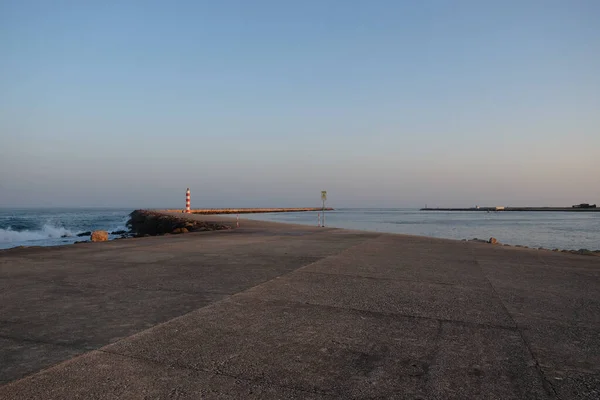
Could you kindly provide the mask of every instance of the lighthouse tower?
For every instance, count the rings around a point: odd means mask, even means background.
[[[185,211],[186,213],[190,213],[190,203],[191,197],[190,190],[191,189],[187,188],[186,193],[186,206]]]

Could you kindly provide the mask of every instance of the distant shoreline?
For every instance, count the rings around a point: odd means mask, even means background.
[[[525,212],[529,211],[536,212],[600,212],[600,208],[584,208],[562,207],[504,207],[500,208],[496,207],[474,207],[470,208],[421,208],[420,211],[455,211],[494,212],[502,212],[506,211],[519,212]]]

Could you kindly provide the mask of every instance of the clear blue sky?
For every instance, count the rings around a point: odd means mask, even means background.
[[[327,189],[333,206],[385,206],[558,205],[600,201],[600,0],[479,1],[279,1],[57,1],[0,0],[0,206],[68,206],[77,205],[142,207],[183,206],[186,186],[192,188],[192,206],[300,206],[318,204],[320,190]]]

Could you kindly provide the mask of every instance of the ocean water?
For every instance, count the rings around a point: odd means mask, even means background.
[[[488,239],[495,236],[502,244],[523,245],[535,248],[541,247],[577,250],[583,248],[594,250],[600,249],[600,213],[596,212],[583,213],[565,212],[456,212],[421,211],[413,209],[340,209],[325,213],[325,226],[381,232],[398,233],[452,239]],[[312,225],[317,226],[318,217],[316,212],[299,213],[248,214],[240,217],[252,219]]]
[[[88,240],[89,237],[77,237],[78,233],[96,230],[105,230],[109,232],[127,230],[125,226],[131,209],[4,209],[0,209],[0,249],[4,249],[19,246],[51,246],[71,244],[79,240]],[[110,235],[108,239],[114,239],[115,235]]]
[[[326,213],[326,226],[381,232],[399,233],[453,239],[488,239],[495,236],[501,243],[534,247],[569,249],[586,248],[592,250],[600,249],[600,213],[538,212],[453,212],[421,211],[413,209],[340,209]],[[0,249],[21,246],[51,246],[69,244],[79,240],[87,240],[87,237],[76,237],[77,233],[99,229],[111,231],[124,230],[131,209],[0,209]],[[246,214],[241,218],[312,225],[317,226],[317,212],[312,212],[291,213]]]

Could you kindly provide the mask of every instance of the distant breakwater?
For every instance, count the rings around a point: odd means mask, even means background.
[[[500,212],[508,211],[517,212],[528,212],[526,211],[535,212],[600,212],[600,208],[584,208],[562,207],[474,207],[470,208],[421,208],[420,211],[459,211]]]
[[[310,207],[306,208],[229,208],[207,209],[192,209],[190,213],[197,214],[213,215],[220,214],[242,214],[265,213],[273,213],[296,212],[323,211],[323,207]],[[159,210],[162,211],[183,213],[184,209],[168,209],[166,210]],[[333,208],[325,208],[324,211],[333,211]]]

